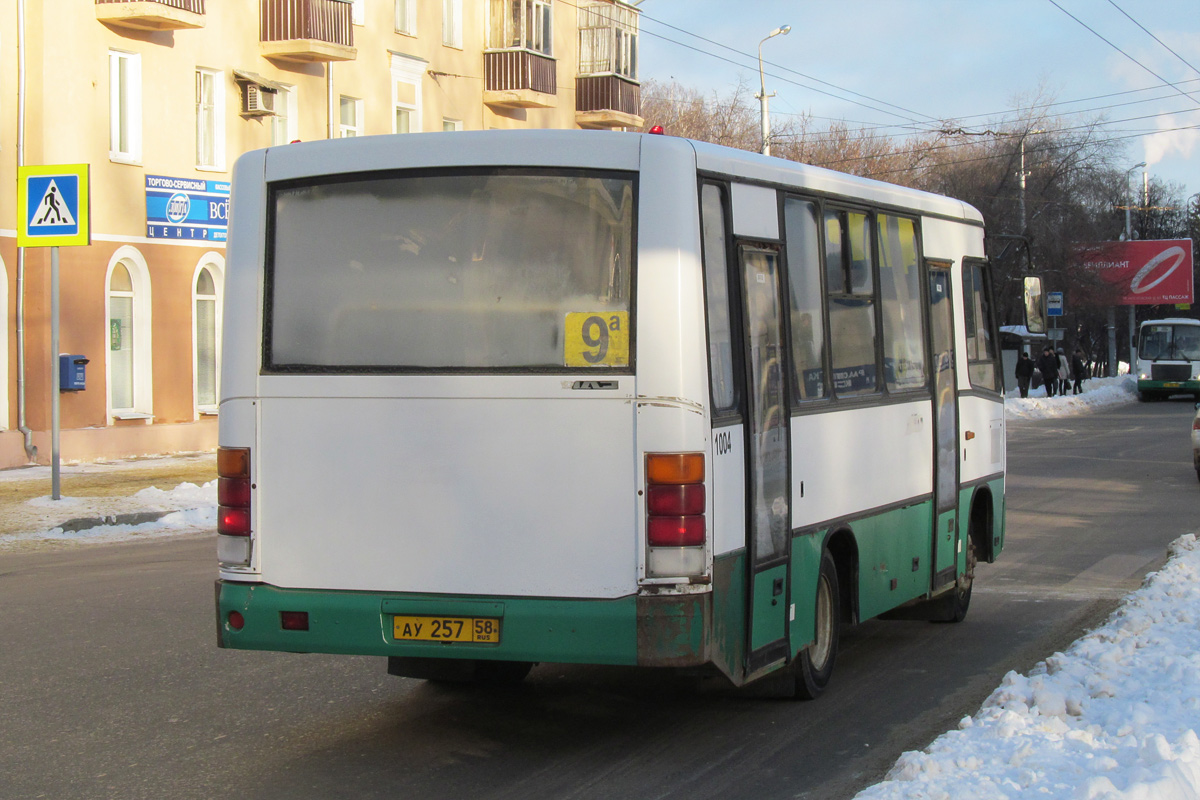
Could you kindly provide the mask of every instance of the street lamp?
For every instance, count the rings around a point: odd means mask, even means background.
[[[1109,377],[1117,377],[1116,327],[1116,307],[1109,307],[1107,316],[1108,327]],[[1140,162],[1127,170],[1124,175],[1126,194],[1124,241],[1128,242],[1132,239],[1131,224],[1131,208],[1132,200],[1129,185],[1129,178],[1133,171],[1147,166],[1145,162]],[[1134,363],[1134,341],[1136,325],[1136,308],[1132,303],[1129,307],[1129,341],[1131,370]]]
[[[762,56],[762,45],[768,40],[778,35],[787,35],[791,29],[790,25],[784,25],[773,30],[765,38],[760,41],[758,48],[758,60],[760,76],[760,92],[757,96],[760,100],[762,147],[761,152],[765,155],[770,155],[769,137],[770,133],[769,126],[768,97],[765,88],[765,80]]]

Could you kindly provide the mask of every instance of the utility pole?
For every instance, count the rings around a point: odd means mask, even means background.
[[[1109,306],[1107,314],[1109,367],[1109,377],[1116,377],[1118,373],[1116,338],[1116,307]],[[1126,171],[1124,177],[1126,193],[1125,218],[1125,230],[1124,239],[1127,243],[1132,240],[1131,219],[1131,210],[1132,200],[1129,185],[1129,179],[1132,172],[1140,168],[1147,167],[1146,162],[1140,162]],[[1131,325],[1135,314],[1134,308],[1130,305]]]

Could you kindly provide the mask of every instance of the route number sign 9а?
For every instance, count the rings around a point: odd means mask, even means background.
[[[18,218],[17,245],[23,247],[86,246],[90,244],[90,211],[89,164],[70,165],[40,165],[19,167],[17,184]]]
[[[565,329],[564,365],[570,367],[594,367],[598,366],[623,367],[629,364],[628,312],[571,312],[566,314]]]

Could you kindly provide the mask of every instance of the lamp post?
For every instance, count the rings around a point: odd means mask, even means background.
[[[762,147],[761,152],[765,155],[770,155],[768,96],[765,89],[765,79],[762,56],[762,45],[768,40],[778,35],[787,35],[791,29],[790,25],[784,25],[773,30],[765,38],[760,41],[758,48],[758,60],[760,76],[760,92],[757,96],[760,101]]]
[[[1107,316],[1108,328],[1109,377],[1114,377],[1118,374],[1117,361],[1116,334],[1116,307],[1109,307]],[[1132,237],[1131,224],[1131,208],[1132,200],[1129,185],[1129,177],[1137,169],[1146,167],[1146,162],[1140,162],[1127,170],[1124,175],[1126,194],[1125,219],[1125,229],[1124,238],[1126,242],[1131,241]],[[1136,315],[1134,305],[1129,305],[1130,366],[1132,371],[1134,362],[1133,353],[1133,343],[1135,335]]]

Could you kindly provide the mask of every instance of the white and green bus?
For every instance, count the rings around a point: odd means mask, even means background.
[[[832,676],[841,627],[879,616],[961,620],[967,610],[977,561],[993,561],[1004,546],[1005,423],[992,292],[980,214],[957,200],[754,154],[662,135],[574,131],[486,132],[389,136],[295,144],[244,154],[235,167],[226,283],[220,416],[217,622],[221,647],[386,656],[391,674],[445,680],[519,678],[536,662],[704,668],[741,685],[773,674],[787,693],[815,697]]]
[[[1200,402],[1200,320],[1187,318],[1169,318],[1141,322],[1139,327],[1136,354],[1137,389],[1141,400],[1168,397],[1174,394],[1191,394]]]

